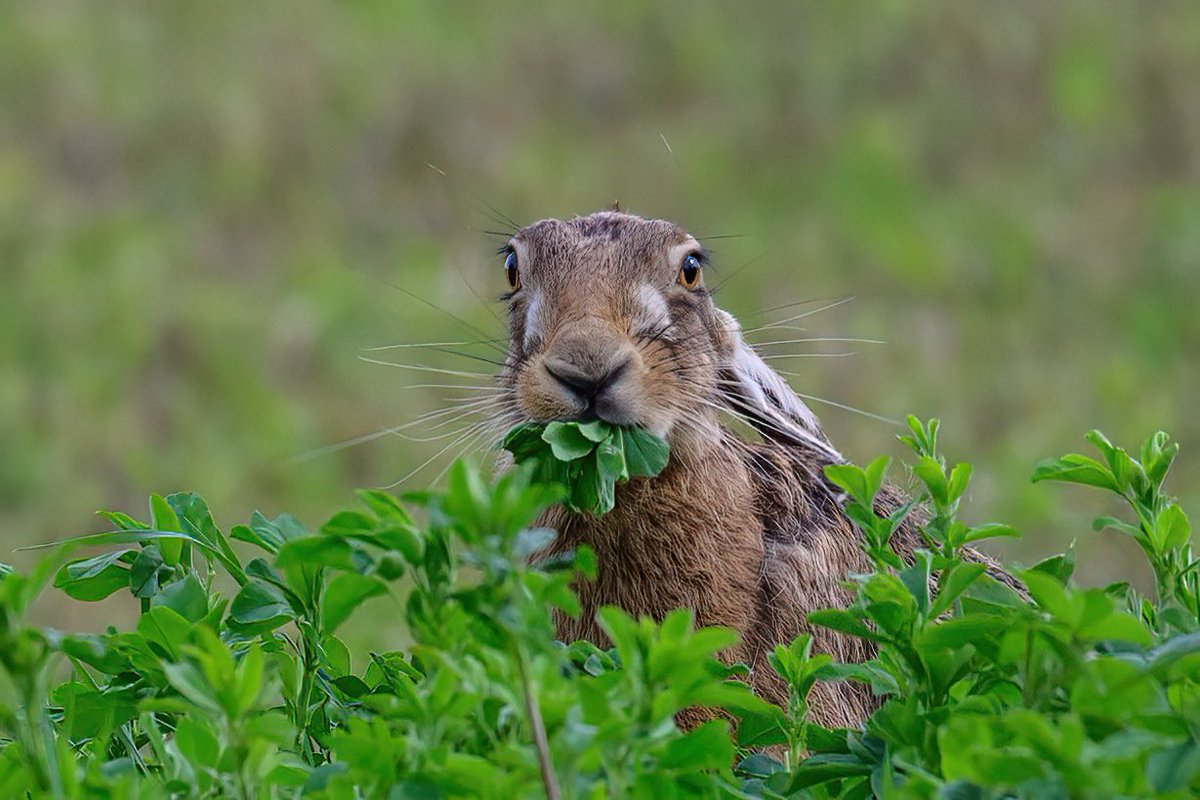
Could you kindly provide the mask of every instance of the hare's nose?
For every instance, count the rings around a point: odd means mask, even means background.
[[[618,381],[629,366],[630,357],[626,355],[615,363],[606,364],[595,371],[586,370],[571,362],[558,358],[547,359],[544,363],[544,368],[555,380],[580,398],[589,402],[595,399],[610,386]]]

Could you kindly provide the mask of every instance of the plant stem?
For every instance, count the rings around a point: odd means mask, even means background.
[[[525,656],[519,642],[514,642],[513,649],[523,690],[525,708],[532,732],[543,784],[547,800],[560,800],[561,796],[551,758],[544,725],[528,673]]]

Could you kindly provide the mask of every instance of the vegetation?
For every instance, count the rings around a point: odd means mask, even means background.
[[[839,664],[812,650],[808,635],[777,648],[770,662],[791,688],[787,709],[767,705],[737,680],[746,668],[714,658],[736,638],[728,629],[695,629],[686,609],[657,622],[606,607],[599,616],[612,648],[554,641],[551,611],[580,612],[570,582],[594,574],[594,556],[584,548],[550,565],[526,563],[555,533],[530,525],[541,510],[565,497],[560,487],[531,481],[534,465],[522,465],[490,486],[464,462],[453,466],[446,490],[404,496],[364,490],[359,509],[339,512],[314,532],[287,514],[222,530],[196,494],[152,495],[148,521],[105,511],[114,530],[63,542],[29,573],[6,572],[0,583],[0,655],[6,692],[0,720],[9,738],[0,755],[0,796],[13,797],[449,798],[454,797],[1007,798],[1193,797],[1200,788],[1200,563],[1191,552],[1189,519],[1162,486],[1178,448],[1161,433],[1149,439],[1136,458],[1092,432],[1099,459],[1074,454],[1039,464],[1033,478],[1102,487],[1125,500],[1132,519],[1098,518],[1136,541],[1156,575],[1156,593],[1145,597],[1124,583],[1088,590],[1072,583],[1073,549],[1016,573],[1028,596],[961,558],[964,545],[1016,532],[1006,526],[965,524],[958,516],[972,468],[947,464],[938,451],[938,423],[910,421],[909,445],[928,514],[924,547],[906,564],[890,549],[889,536],[914,503],[882,519],[873,508],[889,462],[829,467],[875,568],[847,578],[849,607],[813,611],[810,622],[873,641],[878,654],[865,664]],[[141,613],[134,629],[75,635],[29,624],[30,605],[50,582],[75,600],[93,602],[116,592],[136,597]],[[882,701],[860,730],[829,730],[806,720],[806,695],[816,681],[863,681]],[[337,632],[368,598],[389,595],[412,641],[395,652],[352,653]],[[673,715],[697,705],[724,711],[691,731],[679,731]],[[71,560],[71,550],[97,544],[105,553]]]
[[[502,444],[518,464],[530,464],[530,478],[535,482],[566,487],[563,503],[573,510],[602,515],[613,509],[615,502],[615,486],[634,477],[654,477],[668,464],[669,448],[668,443],[639,427],[615,427],[599,419],[585,423],[556,421],[546,424],[533,423],[517,426],[507,434]]]

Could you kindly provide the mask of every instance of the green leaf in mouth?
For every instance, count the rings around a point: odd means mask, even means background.
[[[637,477],[654,477],[665,468],[669,459],[669,446],[666,441],[641,428],[614,426],[601,420],[585,422],[563,421],[521,424],[509,431],[501,446],[512,453],[517,464],[533,464],[534,479],[546,483],[559,483],[567,488],[566,506],[576,512],[587,512],[600,517],[615,506],[615,486]]]

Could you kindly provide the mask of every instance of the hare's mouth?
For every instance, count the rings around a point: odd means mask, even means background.
[[[518,378],[517,391],[523,411],[534,421],[568,420],[583,421],[598,419],[614,425],[624,426],[639,425],[650,427],[653,409],[646,402],[642,366],[634,354],[618,350],[595,358],[585,358],[551,354],[531,364]]]
[[[581,421],[600,419],[613,425],[631,425],[639,422],[631,395],[631,358],[623,358],[598,371],[585,371],[569,362],[548,358],[542,366],[554,383],[555,387],[576,410],[569,418]]]

